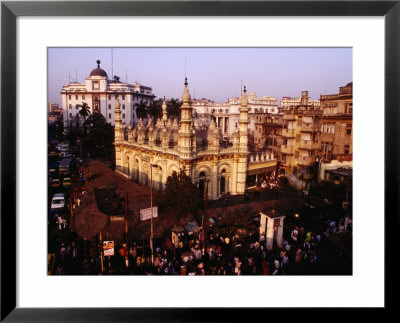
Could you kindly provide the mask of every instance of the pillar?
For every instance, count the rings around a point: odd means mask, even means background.
[[[218,162],[214,161],[213,166],[211,177],[212,183],[212,198],[217,198],[218,196],[218,170],[217,163]]]
[[[237,192],[237,176],[238,166],[237,161],[238,163],[236,156],[233,161],[232,176],[231,192],[232,194],[236,194]]]
[[[283,229],[284,221],[284,217],[281,217],[280,219],[279,226],[277,230],[277,235],[276,242],[278,247],[282,247],[283,239]]]
[[[266,247],[269,251],[270,250],[273,248],[274,228],[274,220],[273,218],[267,217],[267,224],[266,241]]]

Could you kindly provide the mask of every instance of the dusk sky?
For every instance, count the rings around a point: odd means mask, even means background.
[[[302,90],[308,90],[311,99],[318,99],[321,94],[337,94],[340,87],[352,81],[352,48],[346,48],[113,48],[113,74],[119,76],[122,82],[133,83],[138,80],[142,85],[152,87],[155,97],[180,98],[183,91],[185,72],[185,57],[186,59],[186,73],[192,98],[206,98],[219,102],[224,102],[230,97],[239,96],[241,84],[246,85],[248,92],[256,92],[257,96],[272,95],[280,101],[283,96],[298,97]],[[61,104],[61,90],[63,85],[75,81],[82,83],[96,66],[96,59],[101,60],[101,67],[112,77],[111,48],[48,48],[48,97],[50,102]]]

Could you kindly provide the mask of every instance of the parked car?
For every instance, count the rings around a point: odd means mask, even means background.
[[[63,180],[63,184],[62,184],[64,188],[69,188],[71,185],[71,178],[67,177],[66,176]]]
[[[72,154],[67,151],[63,152],[61,152],[60,155],[61,158],[71,158],[72,156]]]
[[[55,193],[51,202],[51,209],[53,210],[60,209],[64,208],[65,204],[65,194],[63,193]]]
[[[48,157],[60,157],[60,153],[56,151],[51,151],[48,155]]]
[[[59,188],[61,184],[61,183],[60,179],[56,178],[54,179],[52,179],[51,183],[51,187],[54,188]]]

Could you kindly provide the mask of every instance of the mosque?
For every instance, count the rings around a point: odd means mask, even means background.
[[[271,151],[251,153],[248,147],[248,100],[245,86],[240,100],[239,119],[233,130],[232,141],[228,144],[224,140],[220,129],[212,117],[209,124],[200,123],[194,116],[191,97],[189,93],[187,79],[185,78],[184,88],[180,110],[180,119],[167,118],[167,106],[165,98],[162,105],[162,117],[157,120],[150,119],[147,123],[140,119],[134,127],[123,124],[121,118],[121,105],[118,98],[115,102],[115,144],[116,171],[128,178],[144,185],[151,185],[156,189],[160,190],[164,187],[168,177],[174,172],[184,171],[199,188],[201,195],[206,191],[209,199],[217,199],[226,194],[244,194],[246,189],[248,177],[256,177],[260,174],[275,174],[277,160]]]

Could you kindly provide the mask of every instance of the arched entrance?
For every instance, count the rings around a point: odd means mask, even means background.
[[[200,172],[199,177],[198,188],[199,186],[199,194],[200,198],[204,198],[206,189],[207,187],[207,180],[205,172]]]
[[[128,155],[126,155],[125,158],[124,169],[124,173],[127,174],[128,177],[130,177],[130,159]]]
[[[220,194],[225,194],[227,190],[227,184],[226,186],[227,182],[226,175],[226,171],[225,169],[221,171],[220,184]]]

